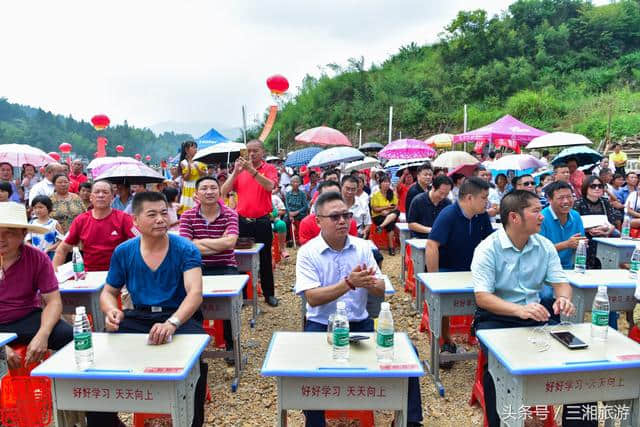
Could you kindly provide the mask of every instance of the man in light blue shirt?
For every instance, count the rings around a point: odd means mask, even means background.
[[[567,182],[558,181],[549,185],[547,191],[547,195],[550,205],[541,211],[544,218],[540,231],[540,234],[549,239],[555,246],[560,258],[563,269],[573,269],[574,265],[575,251],[580,241],[585,239],[585,233],[582,221],[578,212],[572,209],[574,201],[571,187]]]
[[[514,190],[503,198],[500,207],[500,214],[504,228],[495,232],[477,246],[471,265],[472,277],[477,307],[474,323],[475,330],[529,326],[539,326],[548,322],[558,321],[560,313],[568,317],[574,313],[575,309],[571,301],[572,291],[556,250],[549,240],[538,233],[544,218],[540,202],[537,196],[527,190]],[[500,426],[500,419],[496,407],[496,393],[493,379],[485,364],[483,378],[486,413],[489,426]],[[544,282],[552,283],[555,300],[541,301],[539,295]],[[563,408],[563,422],[566,414],[574,413],[569,404]],[[487,352],[487,348],[482,344],[483,351]]]
[[[326,332],[329,315],[335,313],[337,300],[345,302],[351,332],[374,332],[373,322],[366,309],[368,293],[380,297],[384,296],[384,283],[380,276],[381,272],[375,260],[368,241],[348,235],[352,214],[348,209],[340,194],[336,192],[327,192],[320,195],[315,205],[317,223],[321,230],[320,234],[306,243],[298,252],[296,266],[296,294],[305,296],[307,303],[307,310],[305,328],[305,332]],[[422,408],[418,378],[410,378],[408,389],[408,426],[419,426],[422,420]],[[325,426],[324,411],[304,411],[307,427]]]

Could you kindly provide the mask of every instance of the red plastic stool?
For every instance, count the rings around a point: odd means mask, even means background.
[[[281,260],[281,251],[280,251],[278,235],[277,233],[273,233],[273,238],[271,250],[272,258],[272,269],[275,270],[276,266]]]
[[[23,361],[23,365],[19,368],[15,369],[9,369],[9,375],[15,377],[26,377],[30,376],[30,372],[42,362],[32,362],[25,366],[24,362],[26,357],[27,345],[25,344],[17,344],[15,345],[10,345],[11,349],[21,357]],[[44,356],[42,360],[48,359],[52,351],[47,351]]]
[[[405,262],[405,292],[411,293],[414,298],[416,294],[416,286],[415,273],[413,261],[411,257],[411,246],[406,244],[405,251],[406,249]]]
[[[635,341],[640,343],[640,330],[637,326],[633,326],[629,332],[629,338]]]
[[[218,348],[226,348],[226,341],[224,338],[224,327],[223,320],[203,320],[203,328],[208,335],[214,339],[214,346]]]
[[[0,424],[7,427],[11,426],[20,427],[24,426],[35,427],[41,427],[48,426],[52,421],[53,409],[51,391],[51,380],[45,377],[5,376],[1,382],[0,407]]]
[[[472,344],[477,344],[477,338],[471,335],[471,328],[473,321],[473,316],[469,315],[470,316],[449,316],[449,329],[450,335],[462,335],[465,342]]]
[[[361,427],[374,427],[374,415],[373,411],[353,411],[336,410],[332,411],[325,411],[325,420],[334,420],[339,422],[345,425],[357,425]],[[357,423],[352,423],[355,421]]]
[[[245,273],[249,276],[249,280],[246,287],[247,291],[247,298],[250,300],[254,299],[253,298],[253,286],[254,282],[253,277],[251,272],[247,272]],[[258,285],[258,295],[259,297],[263,296],[261,286]]]
[[[377,248],[381,250],[384,249],[388,249],[387,231],[384,228],[381,233],[377,232],[375,224],[371,224],[370,228],[369,239],[373,241]],[[396,232],[394,236],[395,238],[393,243],[393,247],[396,248],[399,246],[399,239]]]
[[[469,405],[472,406],[477,402],[483,410],[484,420],[484,427],[488,427],[488,422],[486,416],[486,406],[484,397],[483,380],[483,366],[487,363],[487,359],[482,349],[479,349],[477,363],[475,379],[472,389],[471,397],[469,401]],[[544,413],[539,415],[542,417],[544,427],[557,427],[554,416],[555,416],[555,411],[553,405],[547,405]],[[536,411],[536,407],[531,407],[530,411],[530,415],[534,417],[539,417]]]
[[[149,420],[162,419],[171,420],[171,415],[165,414],[143,413],[134,413],[133,420],[133,427],[145,427],[147,421]]]

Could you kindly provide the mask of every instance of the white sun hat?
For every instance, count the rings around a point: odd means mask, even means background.
[[[29,224],[27,220],[27,213],[24,205],[14,202],[0,202],[0,228],[23,228],[35,233],[44,234],[48,232],[48,228],[34,224]]]

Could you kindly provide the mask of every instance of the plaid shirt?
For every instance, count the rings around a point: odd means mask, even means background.
[[[299,214],[306,215],[308,208],[308,204],[306,196],[304,192],[299,189],[297,192],[291,191],[286,194],[286,202],[287,212],[291,212],[300,211]]]

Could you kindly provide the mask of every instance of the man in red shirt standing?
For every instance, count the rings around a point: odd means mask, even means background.
[[[90,197],[93,209],[80,215],[73,220],[67,238],[58,247],[52,263],[56,269],[65,262],[67,256],[74,246],[82,242],[83,257],[86,271],[108,271],[112,253],[118,245],[134,236],[134,228],[131,216],[121,211],[111,208],[113,197],[110,183],[106,181],[99,181],[93,184]]]
[[[260,279],[263,293],[266,303],[273,307],[278,306],[278,301],[274,294],[274,283],[272,267],[271,248],[273,236],[269,215],[272,211],[271,193],[278,180],[277,171],[275,167],[263,161],[264,151],[262,142],[258,140],[252,140],[247,143],[248,160],[241,157],[236,160],[233,172],[222,186],[222,198],[226,197],[232,188],[238,196],[237,212],[239,216],[239,237],[253,237],[257,243],[263,243],[264,247],[260,253]]]
[[[83,162],[79,159],[75,159],[72,163],[72,169],[68,176],[70,183],[69,191],[75,193],[79,193],[80,184],[88,181],[87,177],[83,172]]]

